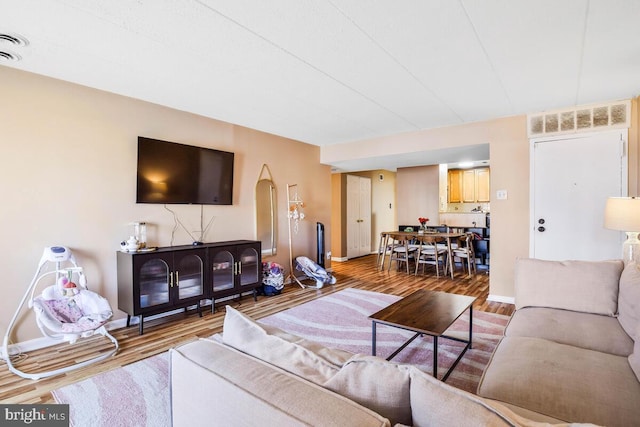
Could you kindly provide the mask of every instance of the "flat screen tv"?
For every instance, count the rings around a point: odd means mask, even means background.
[[[158,140],[139,136],[138,143],[136,203],[178,204],[232,205],[233,186],[234,153]]]

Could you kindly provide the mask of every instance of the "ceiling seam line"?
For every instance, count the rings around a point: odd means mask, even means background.
[[[423,82],[386,49],[375,40],[372,36],[356,23],[353,19],[337,6],[336,6],[332,0],[327,0],[334,8],[348,20],[377,47],[394,62],[412,77],[412,79],[425,89],[436,99],[443,105],[462,122],[465,122],[460,115],[449,105],[437,95],[436,95],[434,91]]]
[[[497,79],[498,83],[501,88],[506,99],[511,109],[511,111],[515,111],[513,104],[507,92],[503,82],[498,73],[484,45],[481,40],[477,30],[466,9],[464,5],[463,0],[458,0],[458,4],[459,3],[466,17],[481,48],[484,55]]]
[[[369,97],[352,87],[346,84],[324,71],[272,41],[253,30],[243,25],[239,22],[199,0],[196,0],[199,4],[217,14],[232,23],[244,29],[264,41],[304,64],[320,73],[345,88],[365,99],[403,121],[409,125],[413,126],[417,130],[421,129],[418,125],[414,123],[397,113],[382,105],[373,99]]]
[[[580,57],[578,68],[578,72],[576,90],[574,102],[575,105],[579,105],[578,103],[580,90],[581,86],[581,78],[583,69],[585,49],[585,44],[587,32],[589,12],[590,8],[590,0],[587,0],[585,11],[583,31],[582,38],[581,42]]]

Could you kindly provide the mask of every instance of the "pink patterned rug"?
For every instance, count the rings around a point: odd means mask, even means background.
[[[272,325],[294,334],[314,341],[329,347],[337,348],[354,353],[371,354],[371,322],[367,317],[401,298],[397,296],[349,288],[262,319],[261,323]],[[447,379],[448,384],[475,394],[480,377],[502,335],[509,318],[508,316],[473,310],[473,347],[468,350]],[[393,358],[394,362],[412,364],[431,374],[433,362],[433,338],[427,335],[418,338]],[[377,355],[384,358],[391,354],[415,333],[378,324],[377,331]],[[440,338],[438,348],[438,376],[441,378],[459,355],[465,344]],[[445,335],[468,339],[469,314],[465,312],[451,327]]]
[[[57,402],[70,404],[71,426],[78,427],[92,426],[126,427],[153,426],[151,427],[171,426],[168,377],[168,355],[163,353],[52,391],[52,395]],[[400,299],[396,296],[354,289],[345,289],[265,318],[259,321],[326,345],[356,353],[371,354],[371,324],[369,315]],[[474,311],[473,348],[468,350],[447,380],[449,384],[475,393],[480,376],[501,336],[508,320],[507,316]],[[394,362],[411,363],[430,373],[432,362],[432,337],[425,336],[417,339],[394,358]],[[413,334],[396,328],[378,326],[377,341],[378,356],[385,357],[390,354]],[[441,338],[439,345],[439,377],[443,374],[460,352],[462,344]],[[465,337],[468,332],[468,314],[464,313],[451,328],[451,334]]]
[[[171,426],[169,402],[168,369],[168,353],[162,353],[117,369],[105,372],[79,382],[51,391],[57,403],[66,403],[70,405],[70,427],[142,427]]]

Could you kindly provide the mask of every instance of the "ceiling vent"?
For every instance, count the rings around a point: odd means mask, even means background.
[[[607,103],[546,112],[535,113],[527,115],[528,131],[528,137],[540,137],[561,134],[605,130],[630,127],[631,100],[624,100]]]
[[[11,49],[5,49],[6,47],[13,48],[22,48],[29,45],[28,40],[22,36],[14,33],[10,33],[0,32],[0,62],[10,61],[15,62],[19,61],[23,58],[17,54],[12,52]]]
[[[0,45],[9,43],[15,46],[27,46],[29,43],[27,39],[17,34],[13,33],[4,33],[0,32]]]
[[[5,51],[0,51],[0,61],[18,61],[22,58],[20,56],[14,53],[9,52]]]

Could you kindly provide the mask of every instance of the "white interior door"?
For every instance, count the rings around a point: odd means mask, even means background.
[[[372,209],[371,204],[371,179],[367,178],[361,177],[360,182],[360,238],[359,251],[361,255],[366,255],[371,253],[371,230],[372,226],[371,221],[371,213]]]
[[[351,258],[365,255],[371,253],[371,179],[352,175],[347,175],[347,258]]]
[[[559,139],[532,140],[532,195],[531,256],[538,259],[561,260],[577,259],[586,260],[596,260],[621,258],[622,233],[604,228],[604,211],[606,199],[611,196],[623,196],[627,194],[627,158],[626,153],[627,129],[623,131],[605,132]]]

